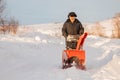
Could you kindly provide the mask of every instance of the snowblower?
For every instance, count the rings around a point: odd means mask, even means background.
[[[69,49],[63,50],[62,57],[62,69],[66,69],[71,67],[74,66],[79,69],[84,70],[86,69],[85,64],[85,58],[86,60],[85,54],[85,50],[83,50],[83,45],[86,38],[88,34],[87,33],[83,33],[85,34],[81,35],[77,41],[77,44],[76,49]]]

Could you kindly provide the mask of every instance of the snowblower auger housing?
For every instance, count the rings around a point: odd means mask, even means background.
[[[86,33],[85,33],[79,37],[79,40],[78,40],[76,49],[73,49],[63,50],[62,57],[62,68],[64,69],[74,66],[80,69],[85,70],[86,69],[85,66],[85,58],[86,60],[85,54],[85,50],[83,50],[83,46],[85,39],[86,38],[88,34]]]

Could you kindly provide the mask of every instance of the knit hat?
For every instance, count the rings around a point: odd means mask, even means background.
[[[70,15],[72,17],[77,17],[76,13],[74,12],[70,12],[68,15],[68,19]]]

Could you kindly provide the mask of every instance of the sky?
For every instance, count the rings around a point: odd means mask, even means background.
[[[107,19],[113,17],[116,13],[120,12],[120,0],[5,0],[7,4],[6,8],[10,16],[14,16],[19,22],[19,23],[23,25],[38,24],[48,23],[59,22],[64,22],[67,18],[68,13],[71,12],[76,12],[77,16],[78,16],[77,18],[82,22],[95,22]]]

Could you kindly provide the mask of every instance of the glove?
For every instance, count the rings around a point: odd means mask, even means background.
[[[79,35],[68,35],[67,40],[67,41],[71,42],[72,41],[77,41],[79,39]]]

